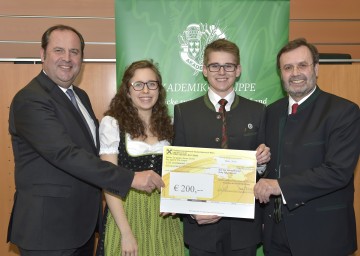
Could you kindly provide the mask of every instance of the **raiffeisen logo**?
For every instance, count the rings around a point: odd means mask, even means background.
[[[180,54],[182,60],[194,70],[195,77],[200,72],[202,72],[203,60],[203,55],[206,45],[218,39],[222,38],[226,38],[225,32],[217,25],[211,25],[205,24],[199,23],[201,24],[192,24],[188,25],[186,29],[180,34],[178,36],[179,41],[181,49]]]

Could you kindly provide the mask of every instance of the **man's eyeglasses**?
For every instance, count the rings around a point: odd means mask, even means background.
[[[135,91],[140,91],[144,89],[145,85],[146,85],[149,90],[156,90],[158,88],[159,84],[159,82],[157,81],[151,81],[145,82],[138,81],[131,83],[131,85]]]
[[[313,63],[309,64],[305,62],[300,62],[302,63],[298,63],[295,67],[294,65],[290,64],[285,65],[280,69],[283,71],[287,73],[293,73],[296,66],[297,71],[299,72],[303,72],[307,70],[312,64],[313,66]]]
[[[223,65],[221,65],[217,63],[214,63],[207,65],[208,70],[211,72],[219,72],[222,67],[225,70],[223,71],[230,72],[234,72],[236,70],[237,66],[236,64],[228,63],[227,63]]]

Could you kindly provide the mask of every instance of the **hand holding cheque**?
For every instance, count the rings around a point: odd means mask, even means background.
[[[158,189],[160,192],[161,187],[163,187],[164,183],[159,175],[154,172],[150,170],[146,171],[138,172],[136,172],[131,186],[136,189],[140,190],[145,191],[150,194],[154,189]]]
[[[184,147],[177,147],[169,146],[164,148],[163,159],[163,180],[166,186],[162,189],[160,211],[163,212],[173,212],[193,215],[199,224],[205,224],[217,222],[221,217],[254,218],[254,209],[255,199],[252,190],[256,181],[256,174],[257,158],[261,158],[264,162],[270,158],[268,148],[260,145],[257,151],[250,151]],[[205,216],[195,216],[197,215],[207,215]]]

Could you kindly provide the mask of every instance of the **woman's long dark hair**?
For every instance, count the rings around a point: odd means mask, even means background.
[[[169,117],[167,106],[165,102],[166,96],[166,92],[162,84],[162,80],[160,72],[153,62],[148,60],[141,60],[132,63],[125,71],[118,91],[110,103],[109,109],[104,114],[115,118],[118,122],[120,130],[130,134],[131,138],[146,138],[145,128],[145,124],[139,117],[137,108],[135,108],[130,97],[128,96],[129,90],[132,90],[130,83],[131,78],[134,76],[136,70],[148,68],[154,72],[159,82],[159,95],[157,101],[153,107],[150,122],[150,130],[156,137],[157,135],[159,141],[165,139],[171,142],[173,135],[173,129],[170,116]]]

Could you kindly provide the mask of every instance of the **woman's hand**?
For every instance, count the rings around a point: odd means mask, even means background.
[[[122,234],[121,239],[122,256],[138,256],[138,247],[137,242],[135,238],[132,233],[131,231],[130,233],[126,234]]]

